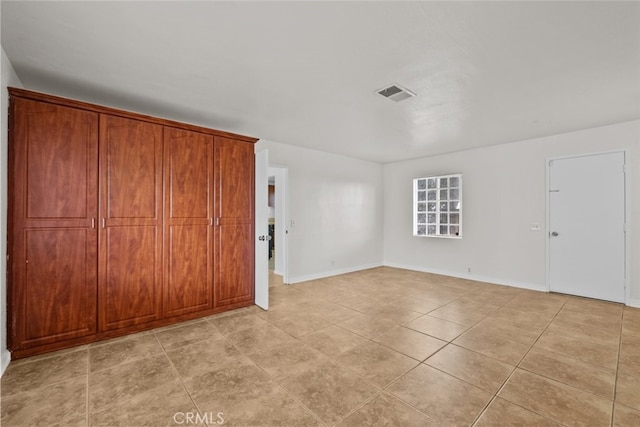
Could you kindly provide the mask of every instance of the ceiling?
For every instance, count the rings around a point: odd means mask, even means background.
[[[107,2],[1,1],[1,43],[26,88],[244,134],[274,141],[383,163],[527,139],[640,118],[640,2],[177,2]],[[407,87],[418,96],[396,103],[374,92],[393,83]]]

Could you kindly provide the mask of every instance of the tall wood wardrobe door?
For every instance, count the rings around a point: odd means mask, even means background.
[[[214,303],[217,307],[254,300],[254,242],[254,144],[220,137],[215,137],[214,168],[216,198],[215,203],[216,224],[215,229],[215,266]]]
[[[98,118],[97,114],[16,97],[12,98],[13,138],[10,147],[10,202],[12,207],[9,236],[12,256],[10,263],[12,275],[10,286],[12,325],[10,346],[14,350],[90,335],[96,332],[97,233],[94,227],[98,209],[97,181],[98,151]]]
[[[213,308],[213,136],[190,131],[164,127],[165,197],[164,232],[165,245],[164,280],[164,304],[165,316],[173,316]]]
[[[102,331],[130,326],[161,319],[162,284],[162,126],[108,115],[100,115],[100,163],[101,185],[100,208],[99,311],[99,326]]]

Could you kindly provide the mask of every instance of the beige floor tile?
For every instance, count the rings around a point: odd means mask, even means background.
[[[227,416],[231,416],[230,409],[240,401],[251,401],[257,398],[266,391],[275,388],[278,384],[246,357],[229,362],[203,374],[185,379],[183,382],[194,402],[202,412],[223,412]]]
[[[534,348],[526,355],[524,360],[520,363],[519,367],[529,371],[574,387],[583,390],[593,393],[608,399],[613,399],[616,375],[615,370],[608,369],[588,364],[579,360],[556,353],[547,351],[542,351]]]
[[[345,352],[363,343],[367,342],[367,340],[354,333],[340,327],[333,325],[300,337],[300,340],[316,350],[332,358],[336,357]]]
[[[7,393],[2,396],[0,425],[8,427],[29,426],[86,426],[86,397],[87,379],[85,375],[43,386],[42,387]]]
[[[272,324],[290,335],[294,337],[299,337],[323,328],[330,325],[330,322],[323,320],[322,318],[300,312],[300,314],[293,314],[273,322]]]
[[[178,425],[173,414],[198,411],[200,427],[219,425],[251,426],[382,425],[462,425],[466,426],[567,425],[640,426],[640,309],[577,297],[524,290],[426,273],[383,267],[291,285],[270,287],[270,308],[267,312],[255,306],[80,347],[13,361],[0,381],[2,426],[45,425],[53,427],[88,426]]]
[[[488,317],[474,326],[474,330],[482,330],[487,333],[503,338],[510,341],[516,342],[530,346],[539,338],[541,332],[534,329],[520,327],[502,319]]]
[[[224,316],[211,318],[207,320],[212,323],[222,334],[227,335],[265,325],[267,321],[255,314],[249,312],[243,311],[238,313],[232,313]]]
[[[308,346],[300,341],[297,340],[269,348],[263,351],[248,355],[249,358],[274,379],[281,381],[287,378],[298,375],[315,366],[323,362],[327,359],[324,355]]]
[[[384,426],[416,426],[427,427],[431,426],[435,427],[441,425],[436,421],[426,416],[415,409],[405,404],[393,396],[386,393],[382,393],[353,413],[336,425],[340,427]]]
[[[155,332],[156,337],[165,350],[167,351],[191,344],[195,342],[201,341],[222,336],[218,330],[209,322],[205,320],[194,322],[190,322],[187,324],[174,327]]]
[[[521,407],[504,400],[498,397],[496,397],[483,413],[474,427],[506,427],[525,426],[548,427],[559,427],[560,424]]]
[[[616,403],[614,409],[614,416],[613,427],[636,427],[640,425],[640,411]]]
[[[387,388],[389,392],[445,425],[470,425],[481,412],[491,399],[493,395],[429,366],[422,364],[402,377]]]
[[[326,362],[298,376],[291,378],[284,382],[283,386],[312,411],[325,423],[332,424],[338,421],[355,408],[377,393],[380,389],[346,368],[331,362]]]
[[[640,377],[640,335],[637,336],[633,335],[623,334],[620,351],[618,366],[619,372],[626,375],[632,375]]]
[[[284,303],[278,303],[274,304],[271,300],[269,304],[269,309],[265,311],[261,309],[259,312],[255,312],[253,313],[261,319],[271,323],[278,320],[282,319],[290,315],[295,314],[300,314],[301,310],[297,307]]]
[[[427,301],[413,296],[409,296],[395,301],[392,304],[396,306],[422,314],[425,314],[442,306],[443,305],[436,302]]]
[[[431,336],[447,341],[451,341],[468,329],[468,327],[460,324],[428,315],[424,315],[404,325],[406,327]]]
[[[477,311],[454,306],[446,305],[442,307],[432,311],[428,314],[431,316],[454,322],[466,326],[472,326],[487,317],[487,314]]]
[[[461,311],[465,311],[476,312],[482,315],[488,316],[493,312],[497,310],[501,306],[493,304],[493,302],[488,302],[482,303],[476,300],[473,295],[471,296],[464,296],[457,299],[453,301],[446,305],[447,308],[455,308]]]
[[[612,327],[600,327],[596,324],[582,323],[569,320],[555,318],[549,325],[546,330],[547,332],[565,336],[582,340],[590,340],[598,343],[609,344],[615,346],[619,345],[620,335],[620,326]]]
[[[8,395],[13,395],[22,392],[27,392],[37,388],[78,377],[86,376],[88,359],[87,349],[81,351],[65,353],[49,358],[43,358],[32,361],[29,359],[11,362],[1,379],[0,386],[1,394],[2,398]]]
[[[340,305],[345,307],[365,314],[384,307],[388,304],[385,302],[359,294],[334,302]]]
[[[611,419],[612,411],[612,401],[540,376],[523,370],[517,369],[500,392],[499,396],[511,402],[537,413],[542,414],[566,425],[608,425]]]
[[[174,366],[181,378],[187,378],[200,375],[215,369],[224,364],[240,358],[243,354],[224,338],[220,337],[203,341],[199,341],[173,350],[167,351],[167,356]]]
[[[491,314],[488,318],[495,319],[502,319],[517,327],[524,329],[528,329],[539,334],[543,331],[554,317],[555,313],[549,314],[545,314],[523,311],[511,308],[505,305]]]
[[[300,305],[301,312],[312,315],[330,323],[336,323],[357,315],[361,313],[340,305],[327,301],[316,301],[312,303]]]
[[[640,308],[625,306],[623,310],[623,319],[625,320],[638,322],[639,325],[640,323]]]
[[[593,314],[617,317],[620,318],[624,308],[623,304],[602,301],[586,298],[570,296],[563,307],[563,310],[570,310],[589,314]]]
[[[505,307],[537,314],[542,315],[554,315],[559,312],[568,298],[568,296],[556,294],[547,294],[533,291],[528,293],[520,295],[505,305]]]
[[[545,332],[536,343],[534,347],[538,350],[549,351],[559,353],[582,361],[586,363],[610,369],[616,369],[618,357],[618,346],[610,344],[602,344],[589,340],[576,338],[558,334],[551,332]]]
[[[391,304],[386,305],[366,313],[373,317],[390,321],[399,324],[411,321],[422,315],[422,314],[414,311]]]
[[[421,333],[414,330],[403,327],[398,327],[373,340],[396,351],[402,353],[421,362],[447,344],[447,342]]]
[[[146,333],[114,339],[104,343],[98,343],[92,344],[89,348],[89,368],[92,373],[118,365],[153,356],[163,354],[163,349],[154,334],[150,333]]]
[[[564,320],[577,323],[583,323],[606,329],[610,328],[614,329],[619,328],[622,320],[622,315],[605,315],[592,313],[586,313],[563,309],[559,311],[556,317],[557,320]]]
[[[176,380],[137,394],[126,400],[121,401],[114,406],[107,406],[103,408],[97,408],[89,413],[89,425],[97,427],[161,426],[172,427],[184,420],[187,413],[197,413],[197,409],[179,380]]]
[[[159,355],[116,366],[89,374],[89,409],[91,413],[99,411],[109,406],[119,405],[132,399],[141,393],[150,391],[168,383],[173,382],[178,378],[165,354]]]
[[[424,363],[447,373],[491,393],[495,394],[515,368],[507,364],[478,353],[450,344],[428,359]]]
[[[229,334],[227,337],[233,345],[245,354],[249,354],[264,350],[272,346],[280,345],[292,341],[292,337],[277,327],[265,323],[258,326]]]
[[[373,339],[383,334],[396,327],[397,324],[388,320],[380,319],[366,315],[361,314],[336,324],[339,326],[366,338]]]
[[[317,426],[323,426],[322,422],[300,404],[280,386],[275,385],[270,388],[266,388],[257,396],[253,399],[237,399],[225,406],[226,410],[220,414],[225,422],[221,425],[242,427],[253,426],[294,426],[298,427]],[[210,427],[217,424],[209,423]]]
[[[640,321],[636,320],[628,320],[625,318],[622,323],[622,328],[623,334],[632,335],[637,336],[635,337],[640,337]]]
[[[615,402],[620,403],[640,411],[640,376],[626,375],[619,373],[617,379]]]
[[[520,343],[508,340],[496,335],[485,329],[478,329],[472,328],[456,339],[453,343],[493,358],[508,364],[514,366],[519,362],[529,349],[530,346]]]
[[[367,342],[346,352],[335,359],[338,363],[349,368],[378,386],[384,387],[394,380],[413,368],[418,365],[418,361],[381,345],[371,342]]]

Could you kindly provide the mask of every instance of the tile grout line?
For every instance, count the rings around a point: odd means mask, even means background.
[[[155,339],[158,344],[162,350],[163,354],[168,361],[170,365],[172,370],[180,383],[183,389],[198,412],[199,416],[203,418],[203,413],[202,411],[193,398],[191,394],[184,383],[182,376],[179,373],[173,362],[167,353],[166,348],[162,344],[155,333],[153,333]],[[205,420],[205,425],[208,426],[208,424]]]
[[[525,353],[520,359],[509,376],[495,394],[494,398],[490,401],[492,402],[498,397],[503,398],[500,396],[498,396],[515,373],[517,369],[524,369],[519,366],[540,339],[544,333],[556,318],[568,300],[567,299],[548,322],[534,342],[531,344],[529,348]],[[510,403],[520,407],[526,410],[536,414],[542,417],[553,421],[562,424],[562,421],[551,418],[547,415],[541,414],[531,409],[522,406],[516,403],[509,400],[502,398]],[[480,419],[481,414],[475,421],[474,424]],[[483,414],[486,410],[486,407],[483,411]]]
[[[612,404],[612,410],[610,422],[610,426],[614,426],[615,412],[616,402],[618,382],[620,366],[620,358],[622,350],[622,344],[624,328],[624,317],[625,305],[623,307],[620,324],[620,331],[618,347],[618,351],[616,363],[616,367],[614,387],[613,393]]]

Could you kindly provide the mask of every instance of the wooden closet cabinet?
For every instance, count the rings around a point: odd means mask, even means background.
[[[213,272],[214,268],[213,239],[214,209],[213,136],[181,129],[165,128],[164,138],[165,184],[165,262],[164,267],[165,289],[165,316],[173,316],[213,308]]]
[[[12,99],[12,113],[9,176],[9,258],[8,265],[10,281],[8,291],[11,316],[8,320],[13,347],[34,347],[96,334],[97,234],[95,221],[98,213],[98,117],[96,113],[25,99]]]
[[[8,262],[8,312],[9,346],[13,359],[144,330],[252,304],[254,300],[254,144],[256,139],[10,87]]]
[[[249,240],[253,241],[254,229],[254,151],[253,144],[241,142],[226,138],[216,137],[214,160],[216,198],[215,203],[216,224],[215,231],[215,255],[216,273],[214,289],[215,293],[215,307],[243,304],[254,299],[254,259],[253,246],[241,243]]]
[[[104,331],[149,322],[161,318],[162,298],[162,181],[163,127],[159,125],[102,113],[100,117],[100,195],[99,274],[99,330]]]

